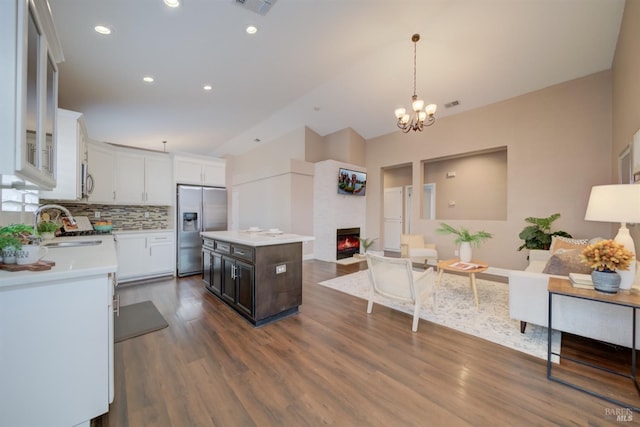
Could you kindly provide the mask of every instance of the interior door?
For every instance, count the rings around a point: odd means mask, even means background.
[[[383,212],[384,212],[383,227],[384,240],[383,245],[384,250],[400,252],[400,238],[402,233],[403,215],[403,191],[402,187],[393,187],[384,189]]]

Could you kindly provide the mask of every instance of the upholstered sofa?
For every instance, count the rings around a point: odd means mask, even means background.
[[[556,295],[553,298],[553,329],[630,348],[632,344],[632,312],[630,308],[621,306]],[[548,279],[553,276],[568,279],[568,275],[546,274],[542,271],[548,271],[552,255],[551,251],[545,250],[531,250],[529,256],[529,266],[523,271],[512,270],[509,274],[509,302],[510,318],[521,321],[520,328],[522,333],[526,333],[526,323],[530,323],[548,327]],[[636,348],[640,348],[640,314],[636,320]]]

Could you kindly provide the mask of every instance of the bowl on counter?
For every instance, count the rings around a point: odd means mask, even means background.
[[[102,225],[94,224],[93,227],[95,230],[103,232],[107,232],[112,231],[113,227],[113,225],[112,224]]]

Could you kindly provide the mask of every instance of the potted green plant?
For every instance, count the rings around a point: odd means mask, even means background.
[[[537,249],[546,250],[550,247],[553,236],[560,236],[569,238],[573,237],[570,234],[564,231],[559,231],[551,232],[551,224],[560,217],[560,213],[555,213],[545,218],[528,217],[524,220],[531,225],[527,226],[520,232],[519,236],[524,242],[518,249],[519,251],[523,249]]]
[[[463,227],[457,229],[445,223],[441,223],[439,228],[435,229],[436,233],[443,234],[451,234],[456,236],[454,242],[458,245],[460,245],[459,252],[459,257],[462,262],[470,262],[472,258],[471,246],[473,245],[479,247],[481,243],[493,237],[493,235],[485,231],[479,231],[472,234],[467,228]]]
[[[54,222],[50,221],[42,221],[37,224],[37,228],[38,234],[43,238],[41,239],[49,240],[55,237],[55,231],[59,229],[60,225]]]
[[[361,246],[363,249],[363,253],[366,254],[367,250],[371,247],[377,238],[373,238],[373,239],[361,237],[359,239]]]
[[[16,251],[20,250],[23,244],[29,243],[29,238],[33,233],[33,227],[22,224],[12,224],[1,228],[0,229],[0,251],[2,252],[3,262],[6,264],[15,263]]]

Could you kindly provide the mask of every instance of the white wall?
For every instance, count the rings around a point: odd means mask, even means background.
[[[522,242],[517,235],[527,224],[523,221],[527,216],[545,217],[556,212],[561,213],[561,218],[554,224],[554,228],[566,231],[577,237],[613,237],[610,224],[583,221],[591,186],[611,183],[611,149],[612,145],[611,102],[611,73],[606,71],[557,85],[484,107],[440,119],[432,126],[423,131],[404,134],[397,132],[367,141],[366,166],[368,171],[367,210],[367,224],[372,235],[382,235],[381,201],[382,197],[382,180],[380,175],[382,168],[413,163],[413,188],[420,188],[423,177],[421,161],[500,147],[508,147],[507,188],[507,219],[497,221],[475,220],[454,220],[446,222],[456,227],[465,226],[472,231],[485,230],[496,236],[474,251],[474,255],[495,267],[508,268],[523,268],[526,264],[526,252],[516,251]],[[412,232],[421,233],[437,244],[440,258],[453,258],[455,248],[452,237],[434,234],[440,220],[413,220]],[[420,218],[420,197],[413,197],[412,218]]]
[[[337,182],[339,167],[364,171],[362,166],[330,160],[315,163],[315,168],[313,192],[314,196],[313,223],[313,233],[315,237],[315,258],[328,262],[336,261],[336,229],[343,228],[359,227],[361,236],[368,236],[366,226],[366,199],[368,195],[363,196],[339,195],[337,191]]]
[[[313,205],[311,196],[313,184],[313,166],[304,161],[305,143],[305,128],[299,128],[268,143],[260,145],[253,150],[238,156],[231,156],[228,165],[231,169],[229,189],[231,193],[231,216],[235,229],[245,229],[255,225],[263,229],[276,228],[301,235],[312,235],[313,230],[311,222]],[[314,243],[304,243],[303,248],[303,255],[307,258],[313,257]]]

